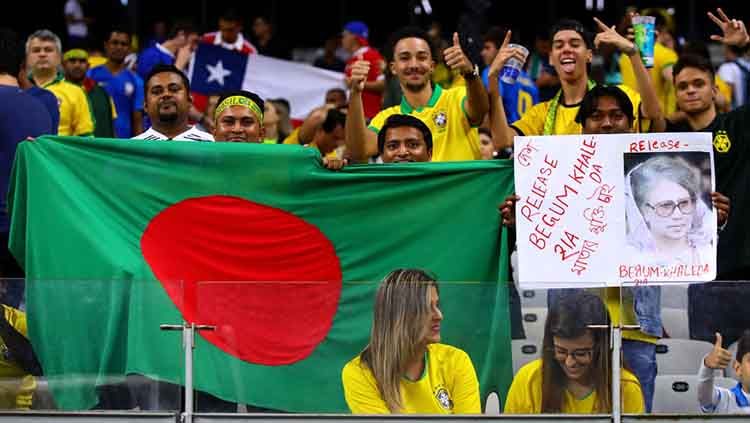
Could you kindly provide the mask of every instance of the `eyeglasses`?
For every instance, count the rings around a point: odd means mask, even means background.
[[[593,354],[593,348],[586,348],[576,349],[571,351],[555,346],[553,349],[554,356],[556,360],[565,362],[570,355],[576,362],[581,363],[586,363],[591,361]]]
[[[646,203],[647,206],[654,210],[657,215],[661,217],[670,217],[674,212],[675,208],[678,208],[683,215],[692,214],[695,210],[695,201],[691,198],[679,200],[676,204],[674,201],[665,201],[653,205]]]

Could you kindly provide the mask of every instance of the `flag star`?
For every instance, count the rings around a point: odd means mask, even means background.
[[[221,60],[219,60],[216,65],[213,66],[209,64],[206,65],[209,75],[206,82],[209,83],[215,81],[219,84],[223,86],[224,84],[224,78],[229,76],[232,72],[228,69],[224,69],[223,64]]]

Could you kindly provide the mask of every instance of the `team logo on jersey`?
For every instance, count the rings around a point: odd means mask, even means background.
[[[439,129],[445,129],[448,120],[446,111],[444,110],[440,110],[433,114],[432,118],[434,123],[437,127]]]
[[[713,145],[716,150],[721,153],[725,153],[729,151],[731,147],[731,142],[728,136],[726,131],[720,130],[716,135],[713,140]]]
[[[445,387],[439,386],[435,392],[435,397],[441,406],[443,408],[449,411],[453,409],[453,402],[450,397],[449,393]]]

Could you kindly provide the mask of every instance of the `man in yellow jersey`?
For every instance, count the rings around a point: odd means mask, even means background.
[[[676,110],[676,103],[672,78],[672,67],[677,61],[678,57],[675,51],[661,43],[657,40],[654,45],[654,65],[649,71],[655,91],[664,115],[668,115],[672,113]],[[623,84],[634,90],[638,90],[638,86],[631,62],[631,58],[624,55],[620,55],[619,64]],[[628,27],[632,16],[627,16]],[[657,15],[657,27],[661,17]]]
[[[634,106],[635,114],[634,126],[636,130],[642,130],[641,119],[661,119],[662,113],[647,71],[640,58],[639,51],[633,43],[595,18],[600,32],[592,43],[585,29],[579,22],[571,20],[561,20],[552,29],[553,48],[550,54],[550,61],[559,76],[562,88],[552,100],[535,105],[519,120],[510,125],[498,118],[495,135],[504,148],[512,146],[514,135],[560,135],[581,133],[581,124],[575,121],[580,103],[588,90],[595,85],[589,80],[588,65],[592,59],[592,47],[604,44],[611,45],[632,58],[633,69],[638,81],[640,95],[626,86],[620,86],[630,99]],[[493,66],[501,69],[510,55],[498,53]],[[498,108],[502,110],[502,102]]]
[[[444,50],[445,63],[453,70],[460,72],[467,82],[466,87],[443,89],[437,85],[433,86],[430,81],[435,68],[435,62],[429,37],[417,28],[404,28],[393,35],[393,61],[389,63],[390,70],[398,79],[403,92],[401,104],[381,111],[366,126],[361,96],[369,69],[369,63],[365,61],[355,62],[352,67],[351,91],[346,128],[346,146],[353,160],[362,162],[378,153],[377,136],[386,119],[393,114],[405,114],[417,117],[429,127],[433,137],[433,161],[475,160],[481,158],[477,130],[489,108],[487,95],[479,77],[478,68],[467,58],[461,47],[458,34],[454,33],[452,46]]]
[[[58,135],[67,136],[87,136],[93,134],[94,126],[88,101],[85,93],[82,88],[65,80],[63,74],[57,71],[61,63],[61,43],[59,37],[50,31],[42,29],[35,32],[28,37],[26,45],[27,65],[31,71],[31,82],[40,87],[49,90],[57,97],[59,106],[60,116]]]

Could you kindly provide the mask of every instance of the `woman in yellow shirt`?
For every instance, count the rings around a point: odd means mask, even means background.
[[[346,402],[353,414],[417,413],[424,414],[457,414],[480,413],[479,386],[474,368],[468,355],[460,349],[440,343],[440,327],[443,316],[439,307],[439,292],[435,278],[420,270],[414,269],[398,269],[387,275],[376,293],[373,322],[370,341],[363,351],[343,368],[342,379]]]
[[[579,291],[562,298],[557,306],[549,311],[545,327],[542,358],[534,361],[521,368],[514,378],[505,403],[504,412],[510,414],[554,413],[587,414],[611,412],[611,358],[609,329],[610,319],[605,306],[598,296],[584,291]],[[621,374],[622,412],[627,413],[644,413],[644,398],[637,378],[624,368]],[[588,325],[599,325],[603,328],[589,328]]]

